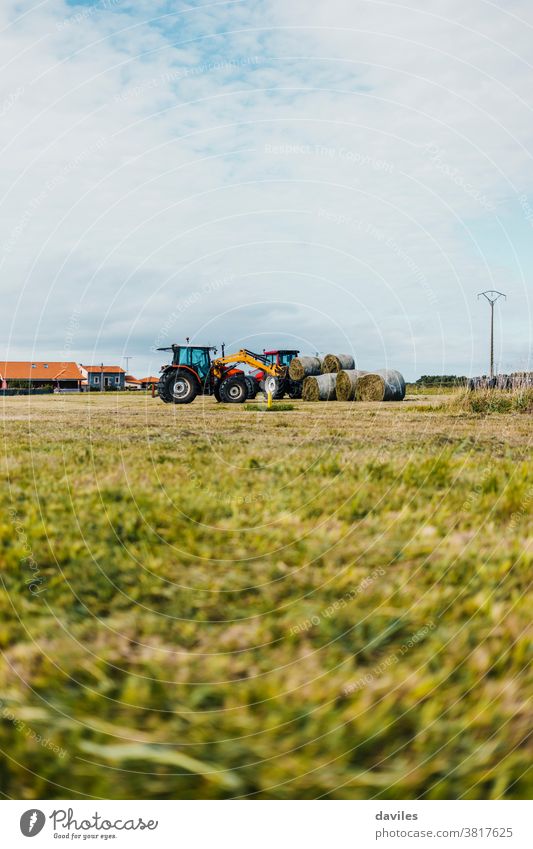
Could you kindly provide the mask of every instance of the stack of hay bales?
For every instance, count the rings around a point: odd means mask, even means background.
[[[323,357],[299,357],[292,360],[289,370],[289,374],[292,380],[303,381],[303,389],[302,396],[304,401],[328,401],[332,400],[349,401],[400,401],[404,399],[406,388],[404,377],[397,371],[390,369],[381,369],[370,372],[356,369],[354,357],[347,354],[327,354]]]

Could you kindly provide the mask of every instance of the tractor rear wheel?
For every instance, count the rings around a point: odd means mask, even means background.
[[[303,381],[290,381],[288,394],[290,399],[302,399]]]
[[[221,400],[226,403],[244,403],[247,399],[247,394],[248,394],[246,382],[243,377],[230,377],[222,382],[219,389]]]
[[[199,391],[198,383],[194,375],[184,370],[177,369],[177,370],[172,369],[164,373],[160,379],[158,386],[159,395],[165,403],[186,404],[191,403],[195,398]]]

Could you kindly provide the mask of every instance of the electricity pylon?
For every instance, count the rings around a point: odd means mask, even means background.
[[[496,290],[488,290],[478,294],[478,300],[482,295],[489,302],[491,309],[490,340],[490,378],[494,378],[494,305],[499,298],[503,296],[506,300],[507,295]]]

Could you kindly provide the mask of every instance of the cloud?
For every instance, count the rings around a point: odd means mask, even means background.
[[[526,205],[533,192],[531,166],[532,13],[526,3],[444,2],[406,6],[397,2],[265,3],[214,3],[177,10],[166,4],[103,1],[94,5],[53,2],[38,6],[9,0],[0,10],[3,70],[0,93],[3,133],[1,194],[2,332],[8,357],[59,355],[74,315],[79,316],[71,347],[80,360],[133,353],[141,371],[154,371],[153,341],[168,333],[167,343],[206,334],[208,343],[244,341],[249,347],[291,343],[311,351],[351,346],[362,366],[395,365],[411,376],[434,371],[476,373],[485,367],[487,313],[474,297],[482,288],[502,287],[512,295],[501,310],[498,359],[506,369],[525,365],[531,349],[528,291],[531,225]]]

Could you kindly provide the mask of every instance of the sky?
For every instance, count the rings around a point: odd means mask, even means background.
[[[533,271],[533,7],[528,0],[418,0],[404,3],[373,0],[252,0],[204,3],[113,0],[90,2],[3,0],[0,9],[0,288],[0,359],[74,360],[84,363],[126,364],[137,377],[156,373],[167,357],[155,349],[176,342],[254,349],[289,347],[308,353],[353,353],[359,368],[397,367],[410,380],[424,374],[481,374],[488,370],[490,306],[476,294],[493,288],[508,294],[495,307],[495,362],[500,372],[531,368],[531,283]]]

